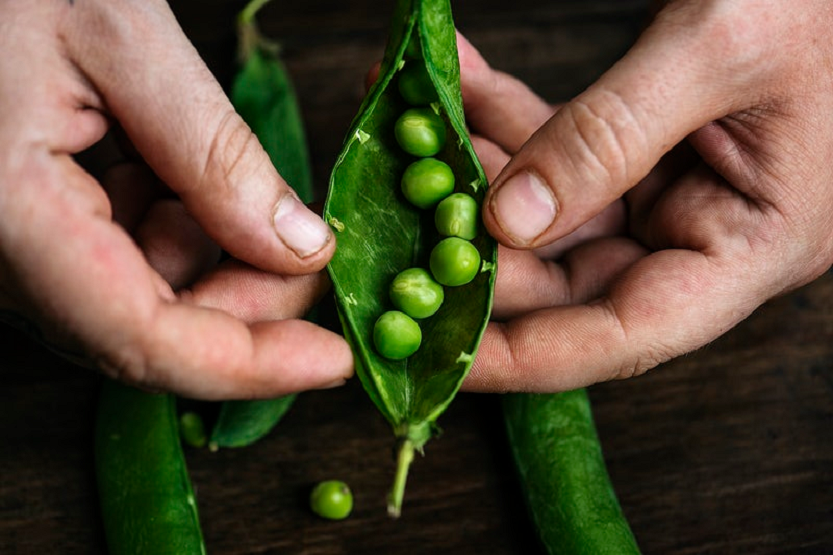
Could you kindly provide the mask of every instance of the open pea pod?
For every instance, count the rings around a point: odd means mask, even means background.
[[[472,241],[482,260],[481,270],[472,282],[462,286],[446,288],[444,302],[436,314],[420,322],[423,340],[417,352],[404,360],[394,361],[379,356],[374,348],[372,333],[375,320],[390,307],[388,288],[395,274],[414,266],[427,268],[430,252],[441,238],[435,228],[432,211],[418,209],[404,200],[399,183],[405,168],[416,159],[402,150],[394,135],[394,123],[409,106],[402,98],[395,83],[399,72],[407,63],[424,63],[437,99],[431,106],[447,125],[445,146],[435,157],[451,166],[455,177],[455,192],[470,193],[481,205],[488,183],[468,136],[463,113],[455,30],[449,0],[400,0],[396,3],[389,39],[377,81],[368,92],[352,124],[331,176],[329,193],[324,210],[326,220],[335,230],[339,248],[328,267],[345,336],[353,348],[358,376],[371,399],[391,425],[400,444],[397,471],[387,510],[395,517],[400,513],[407,471],[415,450],[419,451],[436,430],[436,420],[449,405],[469,371],[491,311],[496,265],[496,244],[482,229]]]

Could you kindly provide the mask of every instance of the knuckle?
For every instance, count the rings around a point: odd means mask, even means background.
[[[644,374],[649,370],[674,357],[673,350],[661,345],[643,344],[635,337],[636,333],[628,327],[626,320],[621,313],[620,309],[613,300],[608,298],[601,301],[598,306],[610,323],[606,328],[611,330],[611,336],[599,344],[608,344],[633,346],[633,350],[620,359],[620,364],[613,367],[607,377],[607,381],[630,379]]]
[[[642,177],[639,169],[633,164],[640,152],[648,152],[645,133],[631,107],[619,94],[602,89],[583,99],[580,98],[565,106],[559,113],[560,117],[567,118],[570,130],[575,140],[563,143],[572,151],[567,153],[582,176],[591,183],[601,177],[608,186],[622,186],[636,181]]]
[[[225,114],[221,117],[214,131],[205,159],[200,181],[200,189],[218,189],[224,193],[228,193],[234,190],[238,184],[247,182],[247,178],[257,171],[265,156],[265,152],[255,134],[233,109],[229,108]]]
[[[662,363],[673,357],[664,355],[659,351],[648,350],[650,351],[637,354],[636,358],[628,363],[623,365],[616,369],[610,379],[613,380],[625,380],[641,376]]]
[[[769,70],[774,64],[772,45],[777,44],[781,49],[793,42],[788,37],[795,32],[802,33],[801,28],[789,29],[796,24],[783,17],[775,14],[768,2],[726,2],[719,0],[704,0],[699,2],[672,2],[658,17],[659,23],[681,36],[690,38],[690,50],[696,57],[709,63],[707,67],[713,72],[723,67],[731,67],[731,73],[723,73],[722,78],[734,81],[747,75]],[[731,64],[727,66],[724,60],[731,60]]]
[[[104,353],[94,357],[95,364],[104,374],[111,378],[134,386],[153,387],[150,379],[151,373],[148,366],[146,357],[142,353],[141,349],[126,347],[111,353]]]

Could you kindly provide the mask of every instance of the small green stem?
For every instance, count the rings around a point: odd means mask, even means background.
[[[280,49],[277,43],[269,40],[262,36],[255,20],[255,16],[260,9],[271,0],[251,0],[244,9],[238,16],[237,24],[238,46],[238,60],[241,64],[245,64],[256,51],[266,52],[277,57]]]
[[[240,14],[240,21],[243,23],[248,24],[252,22],[255,16],[260,9],[271,0],[251,0],[245,7]]]
[[[397,519],[401,514],[402,506],[409,467],[414,458],[415,447],[413,442],[408,439],[404,439],[400,445],[397,458],[397,467],[393,485],[388,497],[388,504],[387,508],[389,516]]]

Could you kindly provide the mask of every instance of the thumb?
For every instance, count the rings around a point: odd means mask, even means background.
[[[665,10],[626,55],[587,90],[565,105],[520,148],[489,189],[483,216],[489,230],[501,243],[518,248],[531,248],[548,244],[574,230],[597,214],[645,177],[663,155],[693,131],[733,110],[732,100],[740,78],[729,71],[726,54],[718,40],[702,40],[710,31],[708,22],[698,25],[683,25],[681,21],[691,21],[685,9]]]
[[[120,2],[95,1],[74,4],[67,33],[70,54],[103,98],[105,103],[150,167],[182,200],[186,207],[209,235],[231,254],[265,270],[286,273],[304,273],[321,269],[331,257],[335,245],[332,233],[322,219],[306,208],[276,171],[256,137],[236,112],[221,88],[178,25],[166,1]]]

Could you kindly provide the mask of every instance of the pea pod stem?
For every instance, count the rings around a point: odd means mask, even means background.
[[[393,484],[388,497],[388,501],[387,510],[390,517],[397,518],[401,515],[402,507],[408,474],[410,466],[414,459],[416,449],[414,443],[409,439],[405,439],[400,442],[397,458],[397,466]]]
[[[242,24],[250,24],[254,22],[254,18],[261,8],[272,0],[251,0],[240,13],[239,18],[239,22]]]

